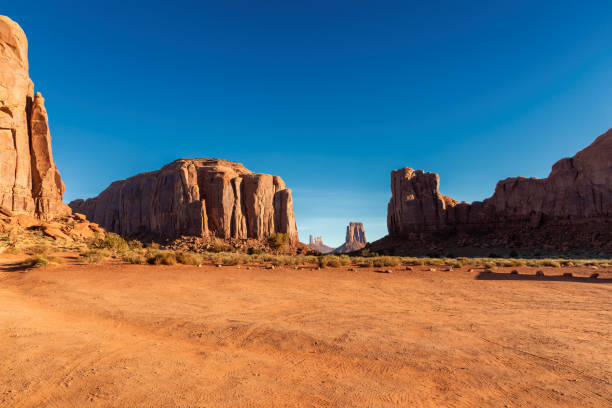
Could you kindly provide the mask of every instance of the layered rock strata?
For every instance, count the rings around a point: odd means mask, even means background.
[[[292,243],[297,243],[297,230],[291,192],[280,177],[253,173],[240,164],[220,159],[179,159],[156,171],[143,173],[127,179],[114,182],[97,197],[85,200],[75,200],[69,204],[74,211],[85,214],[89,220],[97,223],[106,229],[127,236],[173,238],[181,236],[211,236],[223,239],[263,239],[275,233],[286,233]]]
[[[7,17],[0,15],[0,207],[14,214],[27,214],[42,219],[48,219],[69,214],[70,210],[62,201],[64,185],[53,160],[47,113],[44,106],[44,100],[40,93],[34,93],[33,83],[29,77],[27,53],[28,45],[25,34],[18,24]]]
[[[459,246],[554,249],[559,251],[580,250],[604,253],[612,250],[612,129],[599,137],[589,146],[571,158],[564,158],[553,165],[550,175],[544,179],[517,177],[499,181],[492,197],[472,204],[457,201],[439,192],[439,178],[437,174],[406,168],[391,172],[391,183],[392,197],[388,205],[388,238],[383,240],[388,244],[401,242],[404,248]]]

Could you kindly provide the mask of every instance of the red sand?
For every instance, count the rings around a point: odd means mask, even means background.
[[[24,271],[10,267],[15,258],[3,257],[0,276],[0,406],[13,407],[379,407],[595,407],[612,406],[612,285],[599,279],[522,280],[523,275],[488,275],[476,280],[482,270],[426,271],[424,266],[410,272],[394,267],[389,275],[369,269],[337,269],[309,270],[220,267],[104,265],[78,265],[74,262],[61,266]],[[535,269],[521,268],[520,272],[532,279]],[[567,270],[540,268],[559,276]],[[600,278],[612,278],[612,273],[599,270]],[[594,271],[585,269],[579,273],[585,277]]]

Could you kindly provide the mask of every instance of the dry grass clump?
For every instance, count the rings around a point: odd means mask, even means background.
[[[42,255],[34,255],[24,260],[22,265],[28,268],[34,268],[52,265],[61,263],[60,259],[55,257]]]
[[[353,263],[350,257],[346,255],[337,256],[335,255],[326,255],[318,257],[318,266],[322,268],[329,267],[340,267],[350,265]]]
[[[195,253],[185,252],[176,252],[175,255],[177,262],[181,264],[188,265],[200,265],[202,262],[202,258],[196,254]]]
[[[99,249],[93,249],[95,250],[90,250],[82,252],[79,255],[81,259],[86,262],[92,264],[97,264],[102,262],[113,254],[109,250]]]
[[[147,262],[147,258],[144,254],[137,252],[128,252],[122,256],[122,260],[125,262],[132,264],[146,264]]]
[[[147,263],[154,265],[173,265],[177,263],[177,260],[174,252],[168,251],[158,251],[160,252],[151,253],[147,258]]]
[[[38,244],[25,248],[25,252],[30,252],[35,255],[46,255],[50,253],[54,248],[51,246],[45,243],[40,243],[42,244]]]

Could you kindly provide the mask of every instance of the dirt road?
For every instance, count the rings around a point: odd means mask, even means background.
[[[426,271],[424,266],[410,272],[396,267],[389,275],[369,269],[341,269],[307,270],[222,267],[148,266],[114,264],[86,265],[69,264],[26,271],[10,266],[14,259],[5,257],[0,268],[0,406],[5,407],[516,407],[612,407],[612,284],[600,280],[612,276],[600,270],[599,282],[586,279],[533,280],[534,270],[523,268],[520,272],[529,276],[502,274],[485,276],[480,270]],[[545,272],[558,275],[564,272],[558,269]]]

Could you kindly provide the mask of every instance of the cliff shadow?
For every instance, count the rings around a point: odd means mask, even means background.
[[[12,263],[9,263],[0,265],[0,273],[24,272],[31,267],[29,266],[24,264],[24,262],[16,262]]]
[[[591,283],[605,283],[609,284],[612,283],[612,278],[604,278],[582,277],[573,276],[551,275],[521,274],[486,272],[481,272],[474,278],[477,280],[498,280],[531,281],[551,281],[568,282]]]

